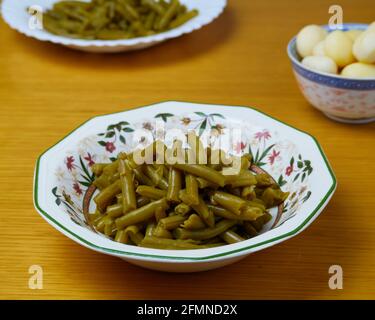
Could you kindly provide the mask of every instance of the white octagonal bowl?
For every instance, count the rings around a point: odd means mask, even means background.
[[[286,240],[304,230],[322,211],[334,193],[336,186],[336,180],[324,153],[314,137],[277,120],[253,108],[238,106],[213,105],[184,102],[168,101],[112,114],[94,117],[80,126],[42,154],[37,160],[34,182],[34,203],[37,210],[46,221],[69,238],[90,249],[121,258],[133,264],[152,269],[173,272],[190,272],[207,270],[223,266],[239,260],[256,251],[261,250]],[[184,130],[193,129],[200,133],[225,132],[225,129],[241,129],[241,142],[230,147],[242,152],[251,152],[254,159],[253,171],[266,171],[278,182],[283,190],[291,192],[285,204],[271,210],[273,218],[265,227],[262,233],[255,237],[238,243],[214,248],[194,250],[163,250],[138,247],[115,242],[91,229],[86,220],[87,213],[93,209],[92,196],[95,191],[91,184],[93,177],[90,167],[94,162],[110,161],[119,151],[131,151],[130,141],[136,129],[142,128],[153,137],[158,134],[156,127],[157,121],[162,122],[167,129],[176,128]]]
[[[70,48],[88,52],[107,53],[130,51],[146,48],[176,37],[195,31],[210,23],[218,17],[223,11],[227,4],[227,0],[211,0],[207,1],[197,0],[179,0],[182,4],[186,5],[189,10],[196,9],[200,10],[198,16],[177,28],[164,32],[150,36],[118,40],[92,40],[76,39],[55,35],[42,29],[34,28],[29,27],[30,16],[26,9],[31,6],[40,7],[43,11],[52,7],[53,3],[57,2],[62,0],[3,0],[1,6],[1,10],[4,21],[12,28],[25,35],[42,41],[46,41],[66,46]]]

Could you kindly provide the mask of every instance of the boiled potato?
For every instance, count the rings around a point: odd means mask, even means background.
[[[338,69],[336,64],[333,59],[330,58],[325,56],[307,56],[309,57],[305,57],[302,61],[302,64],[309,68],[313,70],[319,71],[327,73],[336,74]]]
[[[375,31],[375,21],[373,22],[368,26],[367,31],[372,30],[370,31]]]
[[[335,30],[327,35],[325,39],[324,48],[325,53],[328,57],[332,58],[339,67],[343,67],[353,62],[354,62],[354,57],[352,51],[353,42],[349,36],[344,32],[340,30]]]
[[[375,25],[374,27],[374,31],[373,29],[369,29],[364,32],[360,35],[358,37],[355,41],[353,47],[353,53],[356,59],[361,62],[368,63],[375,63]]]
[[[347,66],[342,70],[341,75],[345,77],[352,78],[375,78],[375,65],[363,63],[361,62],[357,62]]]
[[[313,48],[313,50],[312,54],[315,56],[325,56],[324,45],[324,41],[325,40],[321,41]]]
[[[355,41],[358,36],[362,33],[364,32],[362,30],[358,30],[352,29],[354,30],[349,30],[345,32],[347,36],[348,35],[354,43],[354,41]]]
[[[326,37],[327,33],[328,32],[319,26],[315,25],[309,25],[301,29],[297,36],[296,44],[297,46],[297,51],[301,57],[305,58],[303,57],[309,56],[313,54],[313,48],[321,41]]]

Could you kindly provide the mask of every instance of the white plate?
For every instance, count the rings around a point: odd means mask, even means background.
[[[35,38],[42,41],[47,41],[83,51],[104,53],[109,52],[117,52],[135,50],[146,48],[162,42],[169,39],[178,37],[184,34],[190,33],[210,23],[220,15],[226,6],[227,0],[180,0],[181,3],[186,5],[190,9],[199,9],[199,15],[181,26],[172,30],[151,36],[120,40],[88,40],[74,39],[58,36],[37,28],[29,28],[30,16],[27,11],[28,6],[39,6],[44,9],[50,8],[58,0],[3,0],[1,8],[3,18],[8,25],[12,28],[27,36]]]
[[[216,268],[236,261],[254,252],[282,242],[304,230],[319,214],[329,201],[336,188],[336,180],[325,156],[316,140],[311,136],[258,111],[247,107],[212,105],[170,101],[112,114],[95,117],[87,121],[41,155],[37,161],[34,184],[34,201],[36,209],[52,226],[73,240],[84,246],[99,252],[119,257],[133,263],[147,268],[175,272],[200,271]],[[270,210],[273,218],[265,227],[262,233],[257,236],[239,243],[207,249],[191,250],[162,250],[138,247],[115,242],[91,230],[86,221],[86,213],[95,208],[91,201],[94,190],[91,185],[93,177],[90,167],[93,162],[107,162],[119,152],[132,150],[132,143],[139,128],[147,131],[142,134],[155,136],[159,132],[158,121],[167,129],[194,130],[212,133],[212,129],[220,130],[220,135],[225,134],[225,129],[241,129],[240,141],[231,147],[253,154],[255,169],[267,171],[280,185],[283,190],[291,193],[283,206]]]

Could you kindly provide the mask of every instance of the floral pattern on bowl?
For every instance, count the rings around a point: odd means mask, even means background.
[[[160,260],[160,256],[180,260],[182,252],[170,254],[174,250],[160,250],[135,247],[116,243],[93,231],[87,222],[87,214],[95,209],[91,196],[96,192],[92,184],[94,177],[90,168],[95,162],[108,162],[114,160],[118,152],[133,150],[134,135],[137,129],[141,129],[150,135],[141,138],[136,141],[145,145],[150,143],[149,138],[159,138],[158,124],[162,123],[166,129],[178,128],[184,132],[195,130],[202,138],[206,135],[212,137],[213,141],[235,128],[241,131],[240,140],[223,148],[228,152],[236,154],[251,153],[253,157],[253,164],[251,169],[255,172],[268,172],[284,191],[289,191],[290,195],[284,204],[271,210],[273,218],[266,226],[262,234],[243,243],[240,247],[246,246],[246,242],[256,244],[261,248],[272,233],[280,236],[301,220],[304,224],[300,226],[300,231],[310,220],[305,219],[315,210],[311,210],[318,202],[321,208],[333,193],[336,183],[330,167],[316,142],[313,138],[252,109],[243,107],[216,106],[178,102],[166,102],[146,107],[148,112],[140,112],[141,109],[125,111],[121,113],[98,117],[87,122],[39,158],[36,171],[34,196],[37,210],[51,223],[70,237],[82,244],[104,253],[114,254],[139,265],[139,257],[147,257]],[[224,253],[216,249],[210,251],[217,251],[214,256],[230,256],[237,252],[241,255],[257,250],[241,249],[229,244],[224,249]],[[189,260],[204,260],[213,255],[202,255],[195,250],[188,250],[193,252],[183,258]],[[166,266],[159,263],[157,268],[166,270]],[[268,241],[266,247],[280,240]],[[322,178],[322,185],[318,187],[317,181]],[[53,215],[53,219],[48,219],[48,215]],[[78,229],[81,234],[76,237]],[[56,223],[56,217],[61,221]],[[43,203],[46,208],[42,210]]]

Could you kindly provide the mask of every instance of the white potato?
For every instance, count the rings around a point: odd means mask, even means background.
[[[324,45],[324,40],[320,41],[313,49],[312,55],[313,54],[315,56],[325,56]]]
[[[353,42],[349,36],[344,32],[340,30],[335,30],[327,35],[325,39],[324,48],[326,55],[334,60],[339,67],[343,67],[353,62],[354,62],[354,57],[352,51]]]
[[[348,35],[351,39],[353,41],[355,41],[358,36],[365,31],[361,30],[358,30],[354,29],[353,30],[349,30],[345,32],[347,36]]]
[[[345,77],[352,78],[375,78],[375,65],[358,62],[346,66],[343,70],[342,69],[341,75]]]
[[[303,65],[310,69],[318,71],[332,74],[336,74],[338,69],[336,64],[333,59],[330,58],[325,56],[308,56],[303,59],[302,62]]]
[[[374,30],[370,29],[371,30],[367,30],[360,35],[355,41],[353,47],[353,53],[356,59],[361,62],[370,63],[375,63],[375,28]]]
[[[375,31],[375,21],[373,22],[368,26],[367,31],[372,30],[370,31]]]
[[[301,29],[297,36],[296,45],[298,54],[303,58],[307,56],[312,55],[313,48],[321,41],[326,37],[327,33],[328,32],[321,27],[316,25],[308,25]]]

